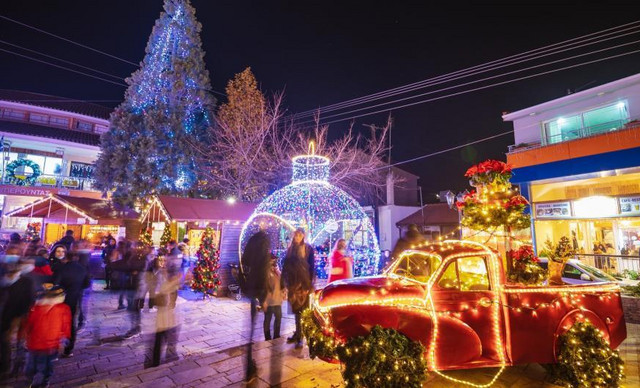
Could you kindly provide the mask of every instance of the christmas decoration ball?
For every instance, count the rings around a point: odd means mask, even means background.
[[[240,240],[240,253],[253,234],[260,230],[267,232],[270,237],[273,253],[283,258],[295,230],[302,227],[306,233],[305,241],[311,245],[324,255],[330,253],[336,241],[341,238],[346,239],[349,253],[354,259],[354,274],[358,276],[376,274],[380,255],[378,243],[371,220],[356,200],[344,191],[329,182],[329,172],[330,160],[325,157],[312,154],[293,157],[293,178],[290,184],[274,192],[260,203],[243,227]]]

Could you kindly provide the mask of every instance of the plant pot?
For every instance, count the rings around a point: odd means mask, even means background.
[[[553,260],[548,260],[548,285],[563,285],[566,283],[562,279],[562,274],[566,263],[565,261],[557,262]]]

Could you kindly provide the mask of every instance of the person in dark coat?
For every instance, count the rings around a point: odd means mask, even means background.
[[[390,255],[389,262],[392,262],[399,257],[400,254],[404,251],[411,248],[411,246],[421,243],[425,240],[423,236],[420,232],[415,224],[411,224],[408,228],[403,237],[400,238],[396,243]],[[386,266],[389,263],[385,263]]]
[[[4,373],[9,372],[11,364],[11,345],[12,341],[11,334],[14,328],[19,327],[22,320],[28,313],[35,300],[35,289],[32,278],[26,276],[22,276],[24,272],[30,272],[32,266],[29,268],[23,264],[13,263],[11,264],[2,264],[7,266],[6,274],[0,280],[0,304],[1,308],[0,323],[0,373]],[[18,353],[23,347],[17,346]],[[16,360],[21,359],[17,354]]]
[[[243,290],[246,295],[250,297],[251,302],[250,311],[250,334],[247,353],[246,377],[246,381],[250,382],[257,377],[257,368],[255,362],[252,357],[253,336],[254,332],[257,303],[264,304],[268,290],[267,285],[271,255],[270,250],[270,243],[268,235],[263,231],[259,231],[249,239],[242,254],[240,266]]]
[[[77,326],[76,312],[78,311],[78,307],[85,289],[89,286],[89,275],[86,269],[78,261],[77,255],[69,252],[63,260],[61,265],[54,274],[54,283],[62,287],[66,294],[64,303],[69,306],[71,313],[71,337],[68,344],[65,347],[62,357],[71,357],[76,338]]]
[[[75,241],[74,237],[73,236],[73,230],[68,230],[65,232],[65,236],[60,239],[56,244],[60,244],[65,246],[68,252],[69,251],[70,251],[72,246]]]
[[[58,244],[53,246],[50,252],[49,259],[49,263],[51,270],[55,273],[60,266],[61,266],[63,261],[67,254],[68,250],[64,245]]]
[[[309,295],[313,290],[313,285],[315,278],[315,255],[313,247],[305,242],[305,231],[299,227],[294,233],[293,238],[287,252],[283,262],[282,279],[288,291],[288,298],[290,307],[295,316],[296,329],[292,337],[287,338],[287,343],[295,343],[298,349],[302,347],[301,314],[304,309],[308,307],[309,303]]]
[[[102,260],[104,265],[105,271],[105,282],[106,284],[105,289],[110,289],[111,283],[112,272],[110,264],[113,260],[112,259],[114,255],[114,251],[116,250],[116,240],[109,235],[106,241],[106,244],[102,252]]]
[[[124,338],[130,338],[140,335],[141,331],[141,319],[140,315],[141,305],[138,291],[140,287],[140,283],[146,266],[146,257],[142,247],[136,247],[135,249],[131,249],[123,258],[111,264],[113,271],[117,271],[122,274],[122,286],[126,296],[128,309],[131,322],[131,327],[129,331],[123,335]]]
[[[90,270],[90,260],[92,249],[91,243],[85,239],[81,239],[74,242],[73,249],[78,257],[78,261],[86,270],[89,275],[89,285],[83,294],[79,303],[78,324],[78,330],[82,329],[85,325],[86,322],[87,308],[86,300],[89,295],[84,295],[91,291],[92,276]]]
[[[24,249],[24,244],[22,238],[20,234],[15,232],[10,235],[10,239],[6,249],[6,251],[12,250],[18,252],[17,254],[20,255],[23,253]]]

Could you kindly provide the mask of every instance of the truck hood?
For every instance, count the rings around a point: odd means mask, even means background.
[[[420,283],[402,278],[382,276],[363,277],[341,280],[329,284],[323,289],[316,293],[316,299],[319,307],[324,308],[328,308],[346,305],[355,303],[362,304],[379,304],[384,301],[393,299],[395,303],[410,304],[415,304],[424,303],[426,290],[425,286]]]

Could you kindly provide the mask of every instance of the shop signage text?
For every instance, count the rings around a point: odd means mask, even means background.
[[[571,217],[571,207],[570,202],[556,202],[554,203],[545,203],[535,204],[535,213],[537,218],[558,218]]]
[[[636,196],[632,197],[619,197],[620,211],[620,215],[635,215],[640,214],[640,196]]]

